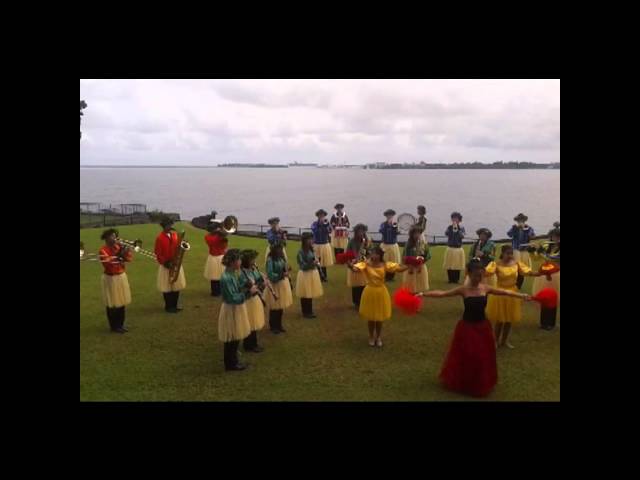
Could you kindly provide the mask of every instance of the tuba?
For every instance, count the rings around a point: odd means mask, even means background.
[[[417,219],[411,214],[407,213],[404,213],[399,215],[395,223],[400,233],[408,233],[413,226],[417,223]]]
[[[232,234],[236,232],[238,228],[238,218],[232,215],[228,215],[230,216],[225,217],[222,223],[222,229],[228,234]]]
[[[172,265],[170,271],[169,280],[171,284],[175,283],[179,275],[180,269],[183,261],[184,255],[186,251],[190,250],[190,244],[183,239],[186,233],[184,230],[178,236],[179,245],[172,261]]]

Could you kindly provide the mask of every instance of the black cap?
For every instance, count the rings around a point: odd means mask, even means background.
[[[344,208],[344,204],[340,203],[338,203],[333,207],[336,209],[342,209]]]
[[[462,218],[463,218],[460,212],[455,211],[453,212],[452,212],[450,217],[451,219],[456,218],[458,218],[460,222],[461,220],[462,222]]]
[[[383,215],[385,216],[389,216],[389,215],[393,216],[397,214],[396,213],[395,210],[392,209],[388,209],[384,211]]]
[[[417,211],[422,213],[426,213],[426,207],[423,205],[418,205],[417,207]]]
[[[315,215],[318,217],[322,215],[327,216],[327,212],[323,209],[320,209],[316,211]]]
[[[280,221],[279,217],[272,217],[268,219],[269,226],[270,225],[272,225],[276,223],[279,223]]]
[[[519,213],[518,215],[514,217],[514,221],[518,222],[523,221],[521,222],[525,222],[528,220],[528,216],[524,215],[523,213]]]
[[[164,229],[167,226],[173,225],[175,223],[173,219],[172,218],[168,216],[165,216],[161,219],[160,224]]]
[[[484,228],[484,227],[477,230],[476,233],[478,236],[484,233],[485,234],[486,234],[488,238],[490,238],[492,237],[492,233],[488,228]]]
[[[239,249],[229,249],[224,255],[222,260],[222,264],[226,266],[230,265],[236,261],[241,258],[240,251]]]
[[[367,232],[368,230],[368,229],[367,225],[361,223],[357,223],[354,228],[354,232],[356,231],[360,231]]]

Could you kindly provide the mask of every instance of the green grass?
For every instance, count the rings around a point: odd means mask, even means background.
[[[385,323],[383,334],[385,345],[382,350],[368,347],[366,324],[351,306],[351,291],[345,286],[346,267],[340,266],[329,267],[329,283],[324,285],[326,295],[313,301],[318,319],[310,320],[301,318],[299,300],[294,297],[294,305],[285,311],[284,323],[287,333],[275,337],[266,329],[258,334],[265,351],[259,354],[242,353],[242,359],[252,365],[244,372],[224,372],[222,358],[222,345],[217,338],[217,317],[220,301],[210,296],[210,285],[202,275],[207,253],[202,231],[183,223],[192,248],[184,257],[187,287],[181,294],[182,312],[176,315],[164,313],[161,293],[156,290],[157,264],[139,255],[127,268],[134,302],[127,307],[128,334],[120,335],[109,332],[100,290],[101,265],[96,262],[80,262],[80,400],[94,401],[467,401],[472,399],[446,391],[438,384],[437,377],[453,331],[462,311],[462,300],[458,298],[425,301],[422,311],[414,317],[405,316],[394,310],[392,319]],[[499,382],[495,390],[485,401],[560,401],[560,331],[546,332],[537,328],[538,308],[534,303],[524,303],[522,322],[513,329],[512,340],[517,349],[498,351]],[[144,248],[152,250],[158,227],[154,225],[135,225],[119,227],[122,238],[144,240]],[[447,289],[446,274],[441,270],[444,247],[434,247],[429,265],[431,289]],[[264,261],[265,240],[230,236],[230,247],[254,248],[260,252],[259,265]],[[89,252],[96,252],[101,244],[99,237],[102,229],[82,229],[79,234]],[[299,242],[290,242],[287,249],[290,260],[294,258]],[[527,277],[523,291],[530,292],[532,279]],[[398,274],[394,283],[388,285],[391,292],[400,284]]]

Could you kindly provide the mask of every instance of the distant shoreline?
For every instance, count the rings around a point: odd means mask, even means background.
[[[534,166],[498,166],[491,164],[484,166],[480,166],[476,164],[462,165],[458,164],[449,166],[445,165],[433,165],[379,166],[361,165],[363,166],[324,166],[320,165],[313,167],[310,166],[305,168],[336,169],[352,169],[375,170],[552,170],[559,170],[561,166],[554,164],[542,164]],[[289,168],[289,165],[185,165],[80,165],[80,169],[95,169],[99,168],[118,169],[200,169],[223,168],[250,168],[254,169],[271,168]],[[303,167],[300,165],[290,165],[297,167]]]

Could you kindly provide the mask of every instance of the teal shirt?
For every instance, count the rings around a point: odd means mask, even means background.
[[[245,302],[245,296],[241,289],[241,282],[237,273],[233,272],[225,271],[222,275],[220,282],[221,282],[221,289],[223,302],[232,305],[239,305]]]
[[[312,249],[306,252],[302,249],[300,249],[297,255],[297,262],[300,270],[304,271],[308,271],[316,268],[315,261],[315,254]]]
[[[481,259],[482,264],[486,267],[489,263],[495,261],[495,251],[496,249],[494,241],[488,240],[479,250],[485,255]],[[470,252],[469,258],[474,258],[475,253],[477,248],[479,244],[479,240],[472,245]]]
[[[244,292],[245,296],[248,300],[253,295],[248,291],[250,287],[249,286],[250,280],[252,280],[257,284],[255,285],[260,285],[264,281],[260,273],[255,269],[250,269],[242,268],[239,277],[240,287]]]
[[[270,282],[276,283],[284,278],[285,267],[286,263],[284,259],[282,258],[275,259],[271,257],[268,257],[267,262],[267,276]]]

